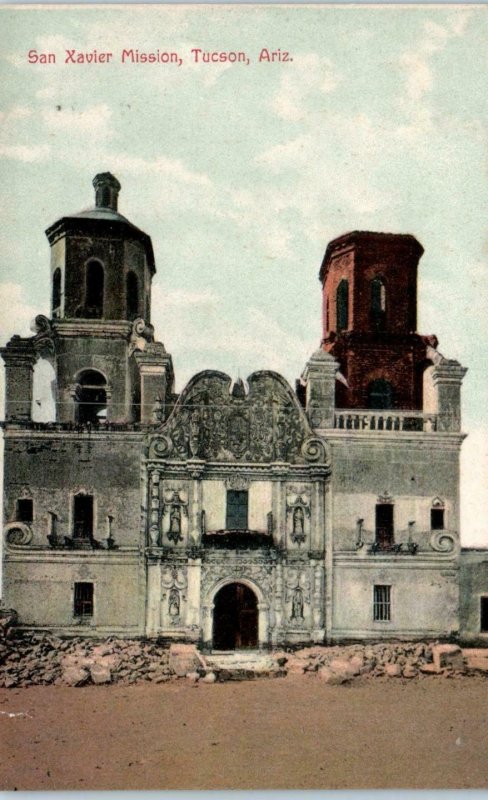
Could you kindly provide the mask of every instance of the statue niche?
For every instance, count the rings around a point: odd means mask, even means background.
[[[311,605],[311,580],[307,570],[296,570],[289,570],[286,582],[286,588],[285,601],[288,607],[288,619],[290,624],[295,626],[302,627],[306,622],[306,617],[309,617],[310,608],[304,608]]]
[[[164,491],[163,496],[164,501],[162,513],[162,529],[163,537],[175,544],[184,540],[188,525],[188,503],[187,492],[183,489],[170,489]]]
[[[304,487],[290,487],[287,499],[287,532],[291,541],[299,546],[305,543],[310,532],[310,526],[311,514],[309,490]]]
[[[161,582],[162,596],[161,594],[163,616],[170,625],[177,625],[181,624],[184,613],[184,607],[186,599],[187,577],[184,569],[179,568],[175,565],[168,565],[163,568]]]

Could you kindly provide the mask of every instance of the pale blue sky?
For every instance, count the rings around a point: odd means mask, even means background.
[[[257,368],[275,368],[293,382],[320,341],[320,285],[316,275],[328,240],[349,230],[362,229],[413,233],[425,247],[419,274],[419,331],[438,334],[440,351],[469,367],[464,389],[464,429],[470,432],[463,461],[463,542],[488,542],[485,522],[487,398],[486,393],[486,162],[487,8],[482,6],[343,7],[255,7],[86,6],[75,8],[0,7],[0,156],[2,223],[0,230],[2,295],[6,309],[2,335],[26,331],[32,315],[49,310],[49,252],[43,229],[60,216],[93,204],[92,178],[99,171],[111,170],[122,183],[119,210],[152,236],[158,269],[154,284],[153,323],[174,360],[179,389],[195,370],[212,367],[245,376]],[[184,65],[120,64],[121,49],[178,51]],[[251,65],[193,64],[189,55],[191,48],[246,51]],[[64,49],[112,51],[113,64],[64,65]],[[291,63],[257,63],[262,47],[291,52]],[[27,53],[31,48],[57,54],[56,65],[28,65]]]

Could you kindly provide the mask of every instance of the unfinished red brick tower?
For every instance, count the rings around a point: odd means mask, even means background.
[[[422,394],[423,372],[430,362],[426,357],[427,345],[436,345],[435,337],[423,337],[416,333],[417,321],[417,268],[424,249],[413,236],[354,231],[329,242],[319,274],[323,287],[323,347],[338,360],[342,380],[336,382],[336,408],[388,409],[421,410],[423,402]]]

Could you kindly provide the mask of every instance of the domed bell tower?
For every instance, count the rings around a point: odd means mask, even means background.
[[[63,217],[46,230],[51,250],[52,320],[57,386],[56,406],[58,422],[98,425],[109,423],[152,422],[151,412],[155,399],[172,390],[173,381],[171,360],[160,343],[155,343],[150,322],[151,282],[156,270],[151,238],[118,212],[118,196],[122,186],[113,175],[108,172],[96,175],[93,181],[95,192],[95,206],[77,214]],[[144,372],[151,375],[144,391]]]

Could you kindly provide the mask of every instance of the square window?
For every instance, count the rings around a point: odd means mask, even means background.
[[[33,499],[17,499],[17,521],[27,523],[31,523],[33,520]]]
[[[248,491],[228,490],[227,495],[226,526],[226,530],[246,530],[248,527]]]
[[[444,508],[431,508],[431,530],[444,530]]]
[[[74,616],[83,617],[93,616],[93,606],[94,584],[86,582],[78,582],[74,584]]]
[[[387,585],[374,585],[373,610],[373,621],[391,621],[391,586]]]

